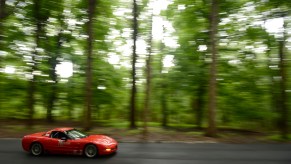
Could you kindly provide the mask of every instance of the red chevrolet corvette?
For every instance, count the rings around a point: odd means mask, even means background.
[[[41,132],[28,135],[24,136],[22,140],[22,146],[24,150],[29,152],[35,156],[41,156],[44,152],[56,154],[73,154],[84,155],[87,157],[92,158],[98,155],[104,155],[113,153],[117,151],[118,143],[113,139],[107,136],[103,135],[87,135],[73,128],[58,128],[45,132]]]

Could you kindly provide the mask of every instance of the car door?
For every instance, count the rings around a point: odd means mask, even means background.
[[[79,154],[80,141],[79,143],[78,140],[72,139],[71,139],[63,132],[58,132],[53,138],[57,139],[57,145],[56,143],[53,139],[52,144],[54,147],[54,151],[59,153],[66,154]]]
[[[80,142],[77,141],[79,140],[70,139],[64,132],[58,131],[52,131],[47,138],[44,146],[47,148],[45,149],[51,153],[60,154],[80,154]]]
[[[58,149],[61,153],[66,154],[71,153],[72,145],[72,143],[68,136],[63,132],[59,132],[57,137],[58,139]]]
[[[81,146],[79,141],[74,139],[68,139],[66,140],[62,140],[62,149],[65,153],[72,154],[79,154],[81,153],[80,148]]]
[[[61,139],[66,135],[63,132],[59,131],[52,131],[49,136],[46,140],[45,145],[44,145],[47,151],[49,151],[51,153],[58,153],[56,154],[62,153],[66,153],[66,151],[64,147],[64,140]]]

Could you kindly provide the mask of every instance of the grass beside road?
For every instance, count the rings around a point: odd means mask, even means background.
[[[160,127],[158,123],[149,123],[148,132],[148,138],[146,142],[175,142],[196,143],[200,143],[207,142],[211,143],[215,142],[232,143],[291,143],[291,137],[287,140],[283,140],[275,133],[264,133],[239,129],[223,128],[219,128],[219,137],[215,138],[204,137],[204,128],[200,129],[190,125],[172,125],[168,128],[164,128]],[[0,123],[0,138],[21,138],[25,135],[37,132],[43,131],[47,131],[53,128],[60,127],[74,127],[78,129],[82,129],[80,123],[76,122],[61,122],[59,121],[49,124],[44,121],[40,120],[35,122],[36,125],[29,128],[26,126],[25,122],[17,120],[18,121],[5,121],[1,120]],[[110,136],[114,138],[120,142],[144,142],[142,134],[143,130],[141,122],[138,124],[140,128],[133,129],[129,129],[127,123],[121,122],[116,121],[108,123],[104,122],[93,123],[93,127],[87,134],[102,134]]]

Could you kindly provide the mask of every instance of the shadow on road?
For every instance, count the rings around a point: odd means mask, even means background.
[[[52,160],[50,159],[59,160],[63,160],[67,159],[74,160],[83,160],[81,161],[88,160],[107,160],[112,158],[116,156],[117,152],[109,155],[106,155],[98,156],[94,158],[88,158],[82,155],[74,155],[58,154],[44,154],[41,156],[37,157],[32,155],[28,153],[26,154],[26,158],[29,158],[31,160],[48,160],[46,159]]]

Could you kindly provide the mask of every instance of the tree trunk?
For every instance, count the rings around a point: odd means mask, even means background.
[[[287,37],[286,36],[286,23],[284,19],[284,25],[283,36],[282,40],[279,41],[279,56],[280,62],[279,60],[280,75],[281,79],[280,80],[280,94],[279,103],[278,105],[281,116],[280,120],[279,121],[279,127],[281,131],[281,136],[283,139],[287,139],[288,137],[288,117],[287,100],[288,102],[286,91],[287,84],[286,83],[287,78],[286,71],[285,46]]]
[[[73,120],[74,119],[72,111],[74,110],[74,104],[69,102],[67,106],[68,110],[67,109],[67,114],[68,118],[67,116],[68,120]]]
[[[53,118],[52,111],[54,107],[55,102],[57,98],[57,83],[58,85],[56,70],[57,61],[57,57],[55,56],[49,59],[49,61],[51,70],[50,71],[49,75],[51,79],[53,82],[54,83],[50,84],[50,91],[48,91],[49,93],[47,111],[47,121],[49,122],[53,122]]]
[[[217,49],[216,45],[217,43],[217,38],[216,36],[218,28],[218,0],[212,0],[211,8],[210,27],[210,49],[212,62],[210,68],[209,90],[208,113],[208,127],[206,133],[207,136],[213,137],[217,136],[216,121],[216,110],[217,106],[216,105],[216,93],[217,85],[216,81],[217,73]]]
[[[48,99],[47,116],[47,122],[53,122],[53,118],[52,111],[54,107],[55,102],[57,98],[57,85],[58,83],[56,71],[57,61],[57,59],[59,55],[59,51],[61,47],[62,44],[61,39],[61,32],[63,31],[59,31],[59,33],[56,39],[57,44],[55,54],[54,53],[50,59],[49,58],[50,71],[49,73],[50,79],[54,82],[50,84],[51,91],[47,91],[50,93]]]
[[[204,81],[203,83],[202,81],[198,89],[197,95],[195,97],[197,98],[193,98],[192,103],[192,108],[195,113],[196,113],[196,125],[198,129],[202,128],[203,114],[204,102],[204,98],[205,90],[206,90],[204,85]]]
[[[93,19],[95,11],[96,5],[96,0],[89,0],[88,9],[88,19],[89,19],[87,23],[87,33],[88,37],[87,42],[87,50],[88,50],[87,54],[86,71],[86,75],[85,98],[84,126],[84,130],[87,131],[91,129],[91,123],[92,103],[92,73],[93,53],[93,44],[94,40],[93,35],[94,37],[93,30]]]
[[[167,81],[164,80],[166,76],[164,75],[167,75],[163,73],[163,65],[164,53],[165,46],[163,42],[161,41],[159,49],[160,53],[159,58],[159,73],[158,75],[161,80],[160,83],[159,91],[160,90],[159,94],[159,99],[161,106],[161,113],[162,115],[161,126],[166,129],[167,127],[168,129],[168,119],[169,115],[167,99],[167,90],[168,88]],[[165,29],[164,25],[163,27],[163,35],[162,35],[164,38]]]
[[[146,61],[146,81],[145,98],[144,104],[143,119],[144,124],[143,127],[143,139],[145,142],[148,138],[148,126],[147,124],[149,115],[150,107],[150,101],[151,79],[151,52],[148,56],[148,59]]]
[[[274,113],[280,113],[278,109],[279,109],[280,97],[279,99],[278,92],[279,84],[275,79],[274,77],[279,75],[277,70],[273,70],[271,67],[273,64],[271,60],[269,60],[268,61],[267,67],[269,74],[270,80],[271,82],[269,86],[269,94],[271,95],[270,98],[270,104],[271,108]],[[271,56],[273,46],[272,41],[269,37],[267,43],[268,49],[266,52],[267,58],[269,59],[273,56]],[[274,127],[279,127],[279,120],[278,118],[274,118],[273,123]]]
[[[35,77],[33,74],[32,77],[33,75],[32,79],[29,80],[28,91],[28,100],[27,100],[29,112],[28,110],[28,127],[30,128],[32,127],[34,123],[33,122],[34,112],[35,96],[34,98],[35,88]],[[32,66],[30,74],[31,73],[32,74],[33,70],[37,67],[33,67]]]
[[[37,70],[37,67],[36,56],[38,56],[37,48],[40,47],[40,40],[42,28],[42,20],[40,17],[40,4],[39,0],[34,0],[34,15],[36,27],[35,32],[35,41],[36,45],[34,53],[32,56],[32,65],[30,69],[31,79],[29,80],[28,89],[28,100],[27,100],[29,112],[28,113],[28,127],[29,127],[33,126],[34,108],[35,102],[35,98],[34,96],[36,88],[36,78],[34,74],[33,76],[33,72]]]
[[[0,0],[0,29],[4,29],[3,24],[2,24],[6,14],[5,12],[6,10],[6,6],[5,1],[7,0]],[[5,95],[1,91],[0,96],[0,116],[2,113],[2,104],[4,100],[3,100]],[[4,45],[2,43],[3,38],[2,34],[2,30],[0,30],[0,50],[4,50]],[[3,60],[3,59],[0,55],[0,68],[2,68]],[[0,81],[3,81],[2,76],[2,72],[0,72]],[[4,84],[0,83],[0,90],[3,91],[3,87],[2,85]]]
[[[136,102],[136,66],[135,67],[137,58],[136,49],[136,44],[138,32],[138,24],[137,20],[138,14],[138,7],[136,1],[137,0],[133,0],[133,36],[133,47],[132,64],[132,73],[131,71],[132,81],[131,95],[130,102],[130,113],[129,117],[130,123],[130,127],[131,129],[136,128],[135,120]]]
[[[0,29],[5,29],[4,28],[3,26],[2,23],[5,18],[7,14],[6,13],[6,0],[0,0]],[[0,41],[4,40],[3,39],[2,32],[2,30],[0,30]],[[4,50],[1,48],[5,48],[1,46],[4,46],[0,44],[0,50]],[[1,58],[0,57],[0,62],[1,62]],[[1,64],[3,63],[0,63]]]
[[[53,118],[52,111],[54,107],[54,104],[57,98],[57,80],[56,69],[55,71],[57,61],[56,57],[52,57],[51,59],[50,57],[50,63],[51,69],[49,75],[51,79],[53,82],[54,83],[50,84],[50,91],[48,91],[49,95],[48,99],[47,114],[47,122],[53,122]]]
[[[168,109],[167,102],[165,94],[165,92],[163,92],[161,96],[161,100],[162,116],[162,126],[163,128],[167,128],[168,126]],[[162,88],[160,89],[164,89],[166,88]]]
[[[152,26],[153,22],[152,21],[153,15],[151,15],[150,21],[151,23],[149,28],[150,28],[149,38],[148,45],[149,43],[148,51],[148,55],[146,61],[146,81],[145,98],[144,106],[143,119],[144,123],[143,130],[143,139],[145,142],[148,138],[148,127],[147,123],[149,118],[150,106],[151,88],[152,73],[151,69],[152,70],[151,66],[152,60]]]
[[[3,20],[6,16],[6,0],[0,0],[0,20]]]

